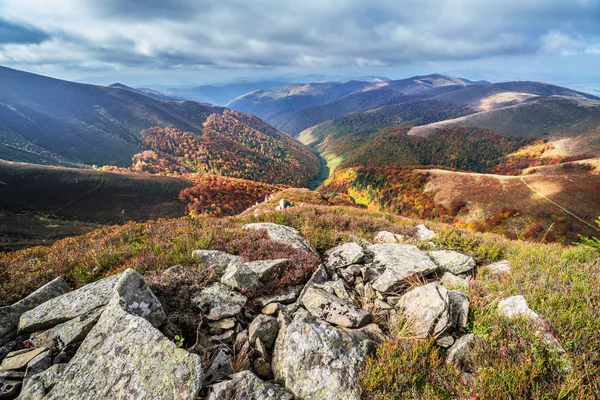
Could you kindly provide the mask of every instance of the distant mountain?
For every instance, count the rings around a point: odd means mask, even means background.
[[[490,82],[473,82],[466,79],[450,77],[436,74],[392,81],[372,81],[368,82],[358,81],[325,83],[299,84],[252,92],[238,98],[227,106],[231,108],[254,114],[264,119],[285,132],[296,135],[305,129],[331,119],[350,113],[378,106],[406,101],[408,96],[412,98],[419,97],[422,93],[432,90],[441,90],[445,92],[451,90],[456,90],[472,85],[486,85]],[[430,95],[441,93],[437,92]]]
[[[129,166],[134,155],[148,149],[140,131],[151,128],[168,128],[184,132],[200,144],[189,152],[199,152],[201,147],[208,150],[212,160],[223,160],[218,167],[212,165],[209,170],[223,175],[247,177],[255,175],[263,181],[276,176],[279,184],[286,175],[281,172],[286,164],[296,185],[305,185],[318,173],[320,162],[310,149],[258,119],[239,112],[227,113],[227,109],[191,101],[178,101],[170,99],[161,99],[120,84],[107,87],[69,82],[0,67],[0,159],[33,163],[70,166],[100,165]],[[173,149],[183,145],[171,140],[168,145]],[[255,164],[250,164],[260,159],[265,162]],[[205,123],[212,120],[208,129]],[[244,159],[248,159],[248,163],[240,163]]]

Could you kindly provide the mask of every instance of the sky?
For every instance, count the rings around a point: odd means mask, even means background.
[[[600,0],[255,0],[0,0],[0,65],[69,80],[108,84],[118,81],[133,86],[149,84],[184,85],[224,82],[238,78],[267,79],[290,74],[318,74],[352,76],[376,75],[397,78],[437,72],[473,79],[487,79],[495,82],[522,79],[555,83],[600,94]]]

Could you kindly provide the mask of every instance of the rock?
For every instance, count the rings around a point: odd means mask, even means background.
[[[475,268],[476,264],[475,260],[471,257],[454,251],[444,250],[437,251],[430,251],[426,253],[439,268],[444,271],[448,271],[456,275],[470,272]]]
[[[219,320],[215,321],[211,321],[207,324],[212,328],[223,329],[225,330],[232,329],[235,327],[236,322],[235,318],[226,318]]]
[[[296,249],[311,252],[317,254],[316,250],[312,247],[306,239],[301,236],[299,231],[294,228],[282,225],[271,223],[252,223],[244,226],[243,229],[258,230],[266,230],[268,236],[271,240],[289,245]]]
[[[318,288],[312,287],[305,294],[301,300],[308,311],[314,316],[336,325],[349,328],[358,328],[370,322],[372,316],[367,312],[358,308],[352,304],[343,300],[338,297]]]
[[[374,350],[374,343],[366,332],[359,330],[350,330],[338,328],[311,316],[297,318],[288,325],[283,324],[275,346],[272,364],[276,380],[283,382],[287,389],[300,399],[358,400],[361,396],[361,389],[359,376],[364,366],[365,360]]]
[[[418,241],[423,241],[430,240],[436,237],[437,235],[431,230],[426,227],[422,224],[420,224],[416,226],[417,231],[415,235],[415,239]]]
[[[260,338],[256,338],[255,342],[254,343],[254,347],[257,352],[260,356],[261,357],[265,359],[270,359],[270,355],[267,348],[261,340]]]
[[[440,280],[440,283],[447,288],[450,289],[465,287],[468,287],[468,283],[466,279],[457,276],[450,272],[444,272]]]
[[[14,398],[19,393],[22,386],[23,382],[19,380],[3,379],[0,382],[0,399],[7,399]]]
[[[0,371],[5,371],[25,369],[29,362],[39,355],[49,350],[46,348],[38,348],[36,349],[27,349],[15,351],[8,354],[0,366]]]
[[[359,329],[362,331],[366,333],[372,341],[376,343],[380,343],[384,341],[386,337],[381,329],[378,324],[373,323],[371,323]]]
[[[277,336],[279,329],[279,324],[276,318],[266,316],[261,314],[256,317],[249,326],[249,341],[254,343],[258,337],[264,343],[267,348],[271,348]]]
[[[126,270],[115,286],[113,296],[97,324],[88,335],[54,387],[48,393],[44,400],[59,400],[109,398],[193,399],[197,397],[202,385],[203,376],[200,357],[179,348],[152,325],[160,319],[156,317],[161,314],[150,295],[154,296],[143,283],[138,274],[131,270]],[[130,289],[134,289],[133,294],[125,291]],[[141,306],[144,302],[148,306]]]
[[[379,231],[375,236],[373,240],[373,243],[402,243],[404,240],[404,236],[394,233],[387,231]]]
[[[47,301],[67,293],[70,289],[68,285],[61,276],[41,287],[23,299],[10,306],[0,307],[0,339],[9,333],[17,330],[20,318],[23,313],[32,309],[42,304]]]
[[[276,313],[279,309],[279,304],[277,303],[269,303],[269,304],[263,307],[261,311],[262,314],[267,315],[272,315]]]
[[[454,344],[455,340],[451,335],[445,332],[440,335],[436,340],[436,344],[441,347],[444,348],[448,348],[452,346]]]
[[[285,259],[279,259],[277,260],[268,260],[256,261],[242,264],[236,263],[230,264],[225,271],[220,282],[238,290],[259,290],[272,281],[274,274],[284,268],[289,264],[289,260]]]
[[[64,323],[58,325],[50,329],[32,337],[30,341],[36,347],[46,347],[59,351],[71,344],[78,342],[83,341],[88,334],[99,319],[105,307],[101,307],[86,314],[82,315]]]
[[[375,300],[374,301],[374,305],[375,309],[382,311],[391,310],[394,308],[389,304],[384,301],[380,300],[381,299],[377,299]]]
[[[210,337],[210,341],[215,344],[233,344],[235,335],[233,330],[227,330],[221,334],[212,336]]]
[[[379,277],[373,282],[373,288],[380,292],[390,292],[398,290],[406,286],[406,280],[429,274],[435,271],[437,267],[432,260],[414,246],[410,245],[390,244],[375,244],[368,247],[367,250],[373,253],[373,261],[370,266],[375,269],[383,271]]]
[[[148,321],[155,327],[159,327],[167,319],[162,305],[146,284],[143,277],[137,272],[131,269],[127,269],[120,277],[113,290],[114,293],[112,301],[119,301],[120,307],[129,314],[141,317]]]
[[[271,364],[261,357],[258,358],[253,361],[253,370],[257,376],[264,380],[268,380],[272,379],[273,375]]]
[[[363,248],[358,243],[346,243],[333,248],[327,251],[327,259],[326,266],[329,271],[334,272],[335,270],[349,266],[353,264],[359,264],[363,259],[365,255]]]
[[[511,274],[512,272],[512,268],[510,262],[506,260],[502,260],[502,261],[495,262],[489,265],[488,267],[492,274],[495,275]]]
[[[233,368],[233,357],[230,353],[226,348],[222,348],[217,354],[207,371],[205,376],[204,383],[208,385],[209,384],[220,381],[226,378],[234,373]]]
[[[59,380],[62,374],[66,368],[68,364],[55,364],[44,371],[36,375],[33,375],[24,386],[20,394],[19,399],[26,400],[34,399],[37,400],[42,400],[55,385]]]
[[[548,346],[560,353],[564,353],[565,351],[560,342],[549,330],[547,325],[543,318],[530,308],[522,295],[518,295],[503,300],[498,303],[498,313],[512,319],[522,317],[530,321],[537,327],[536,336],[540,337]]]
[[[279,202],[279,208],[280,210],[284,210],[291,207],[292,205],[292,203],[286,199],[281,199]]]
[[[226,286],[219,283],[215,283],[204,288],[197,296],[192,299],[192,304],[201,309],[205,316],[210,320],[217,320],[234,316],[240,313],[248,298]]]
[[[191,253],[194,258],[210,267],[214,268],[218,272],[216,273],[221,273],[230,263],[239,263],[239,257],[234,255],[229,254],[221,251],[215,250],[195,250]]]
[[[448,351],[446,359],[446,363],[450,364],[454,364],[458,365],[462,367],[468,362],[471,357],[474,344],[474,334],[468,334],[459,338],[452,346]]]
[[[468,322],[469,309],[470,303],[468,297],[463,293],[459,291],[451,290],[447,291],[450,308],[450,314],[451,326],[458,329],[462,329],[466,327]]]
[[[367,267],[365,266],[361,268],[361,275],[363,279],[363,281],[369,283],[374,281],[379,277],[379,273],[373,268]]]
[[[288,304],[293,303],[298,297],[303,288],[304,287],[301,285],[285,288],[282,293],[274,295],[260,297],[256,299],[263,307],[271,303],[275,303]]]
[[[406,321],[412,333],[418,336],[430,336],[437,337],[447,329],[451,325],[450,304],[449,306],[448,292],[444,287],[436,283],[430,283],[423,286],[418,287],[410,291],[403,295],[397,307]]]
[[[33,332],[47,329],[82,315],[107,304],[111,298],[113,289],[116,283],[119,279],[121,275],[115,275],[87,285],[83,287],[47,301],[22,315],[19,322],[19,332]]]
[[[283,388],[276,384],[264,382],[250,371],[244,371],[234,374],[231,380],[214,385],[208,396],[208,400],[293,400],[293,396],[285,391]]]
[[[298,298],[301,299],[309,288],[310,288],[315,284],[319,284],[323,283],[328,280],[328,274],[325,265],[322,263],[312,275],[311,277],[305,285],[300,294]]]
[[[335,281],[327,281],[320,284],[314,284],[313,287],[324,290],[329,293],[334,295],[345,301],[352,302],[352,299],[348,292],[345,284],[340,280]]]
[[[48,369],[52,364],[52,353],[50,349],[48,349],[41,353],[31,360],[27,365],[27,366],[24,378],[24,385],[26,385],[28,381],[31,377],[40,373]]]

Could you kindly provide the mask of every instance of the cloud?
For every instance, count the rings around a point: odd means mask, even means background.
[[[53,66],[96,70],[103,67],[110,69],[135,68],[145,69],[244,68],[304,67],[309,68],[377,67],[406,65],[412,63],[429,63],[541,54],[564,56],[575,54],[598,54],[600,47],[600,0],[409,0],[395,2],[387,0],[170,0],[0,0],[0,15],[7,19],[0,21],[0,62],[21,66]]]

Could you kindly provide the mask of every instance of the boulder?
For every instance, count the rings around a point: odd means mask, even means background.
[[[317,253],[307,240],[301,236],[300,232],[294,228],[282,225],[264,222],[266,223],[253,223],[245,225],[243,229],[254,230],[266,230],[268,236],[271,240],[289,245],[296,249],[310,252]]]
[[[413,334],[424,337],[429,336],[437,337],[452,325],[450,307],[447,289],[436,283],[430,283],[423,286],[418,287],[404,294],[397,305],[397,309],[399,310]]]
[[[277,336],[279,329],[279,324],[276,318],[271,317],[260,314],[255,318],[249,326],[249,340],[252,344],[259,338],[262,342],[267,348],[271,348]]]
[[[367,357],[374,351],[375,345],[367,333],[361,330],[349,330],[335,327],[324,321],[316,319],[311,316],[298,316],[288,324],[283,323],[275,346],[272,365],[276,380],[281,382],[296,398],[316,400],[324,399],[333,400],[358,400],[361,396],[361,390],[359,377]]]
[[[314,316],[336,325],[348,328],[357,328],[365,325],[370,322],[372,315],[366,311],[359,309],[355,305],[321,289],[314,287],[307,290],[301,301],[309,312]]]
[[[0,399],[11,399],[15,398],[17,394],[19,394],[20,390],[22,386],[23,382],[22,380],[6,379],[0,379]]]
[[[5,371],[18,370],[25,369],[29,362],[41,354],[49,350],[46,348],[39,348],[35,349],[26,349],[14,351],[8,354],[7,355],[0,365],[0,371]]]
[[[204,288],[197,296],[192,299],[192,303],[197,307],[201,309],[205,316],[210,320],[218,320],[234,316],[240,313],[248,298],[226,286],[219,283],[215,283]]]
[[[293,303],[298,297],[303,288],[302,284],[297,286],[292,286],[284,289],[282,293],[257,298],[257,300],[263,307],[271,303],[275,303],[288,304]]]
[[[447,290],[450,310],[451,327],[459,329],[462,329],[466,327],[468,322],[469,309],[470,303],[468,297],[463,293],[459,291],[451,290]]]
[[[348,291],[346,286],[341,279],[336,281],[327,281],[320,284],[315,284],[314,287],[324,290],[329,293],[334,295],[348,302],[352,302],[352,299]]]
[[[31,377],[26,384],[23,385],[23,389],[20,394],[19,399],[26,400],[42,400],[60,379],[61,375],[66,368],[68,364],[55,364],[44,371]]]
[[[223,271],[230,264],[239,262],[239,257],[234,255],[229,254],[221,251],[215,250],[195,250],[191,253],[194,258],[219,272]]]
[[[500,260],[502,261],[495,262],[491,264],[487,267],[493,275],[497,275],[510,274],[512,273],[512,268],[510,262],[506,260]]]
[[[450,289],[465,287],[468,287],[468,283],[466,279],[457,276],[450,272],[444,272],[440,280],[440,283],[447,288]]]
[[[271,383],[265,382],[249,371],[244,371],[234,374],[231,380],[215,384],[208,396],[208,400],[294,400],[293,396],[287,392],[281,386]]]
[[[422,252],[416,247],[411,245],[391,244],[373,244],[366,249],[373,254],[373,260],[370,267],[382,272],[378,278],[372,284],[373,288],[380,292],[392,292],[400,289],[406,286],[406,280],[429,274],[436,271],[437,267],[430,258]]]
[[[436,237],[436,233],[429,229],[425,226],[426,225],[420,224],[416,226],[417,231],[415,235],[415,239],[418,241],[422,241],[431,240]]]
[[[33,336],[30,340],[35,347],[46,347],[59,351],[70,345],[84,340],[87,335],[99,319],[105,307],[102,307],[80,316]]]
[[[119,274],[100,280],[50,300],[21,315],[19,323],[19,332],[33,332],[47,329],[87,313],[105,305],[110,301],[113,289],[120,276]]]
[[[46,350],[38,355],[29,362],[27,366],[24,378],[24,385],[26,385],[29,380],[32,376],[36,375],[48,369],[52,364],[52,353],[50,349],[46,349]]]
[[[340,268],[343,268],[351,265],[360,263],[363,259],[365,255],[363,248],[358,243],[346,243],[333,248],[327,251],[327,258],[326,267],[332,272]]]
[[[240,290],[259,290],[264,288],[267,284],[271,283],[273,278],[276,273],[287,266],[290,260],[285,259],[279,259],[277,260],[268,260],[256,261],[242,264],[238,263],[233,263],[228,266],[221,279],[221,283]]]
[[[226,378],[234,373],[233,368],[233,364],[234,360],[233,357],[227,348],[223,348],[218,351],[216,356],[207,371],[205,376],[204,383],[209,384],[220,381]]]
[[[468,334],[461,337],[452,345],[448,351],[446,358],[446,363],[451,364],[455,364],[459,366],[463,366],[471,357],[474,344],[474,334]]]
[[[440,335],[436,340],[436,344],[441,347],[444,348],[448,348],[452,346],[454,344],[455,340],[452,335],[449,334],[445,332]]]
[[[9,333],[17,330],[20,318],[23,313],[32,309],[52,299],[67,293],[70,289],[68,285],[61,276],[41,287],[23,299],[14,304],[0,308],[0,339]]]
[[[401,235],[387,231],[378,231],[373,239],[373,243],[401,243],[404,241],[404,237]]]
[[[252,368],[256,375],[262,379],[268,380],[272,379],[273,376],[271,364],[263,357],[259,357],[254,360]]]
[[[476,264],[475,260],[473,258],[458,252],[447,250],[442,250],[438,251],[430,251],[426,253],[439,268],[443,271],[448,271],[456,275],[470,272],[475,268]]]
[[[159,321],[164,313],[159,303],[148,288],[142,285],[143,279],[132,270],[127,270],[118,281],[109,304],[96,325],[89,334],[54,386],[44,398],[48,400],[59,400],[108,398],[115,399],[133,398],[162,399],[193,399],[197,397],[202,385],[203,376],[200,357],[178,348],[152,325]],[[136,292],[130,293],[125,291],[133,288]]]
[[[320,264],[320,265],[305,285],[300,294],[298,298],[301,300],[304,295],[308,289],[314,286],[314,284],[320,284],[328,280],[328,275],[327,270],[324,264]]]

